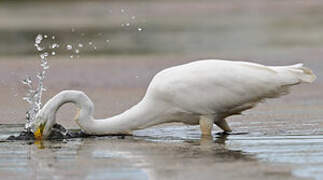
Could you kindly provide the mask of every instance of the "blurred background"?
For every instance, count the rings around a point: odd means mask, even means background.
[[[144,94],[145,90],[154,74],[164,68],[198,59],[215,58],[238,60],[246,60],[271,65],[285,65],[303,62],[314,70],[318,77],[322,75],[323,25],[323,1],[309,0],[304,1],[298,0],[273,1],[269,0],[241,0],[226,1],[204,0],[113,0],[99,1],[95,0],[87,1],[66,0],[58,1],[30,0],[10,1],[0,0],[0,95],[2,103],[0,103],[0,123],[24,123],[24,114],[28,106],[22,99],[26,91],[20,81],[28,75],[33,76],[39,71],[40,58],[34,44],[35,37],[40,34],[49,36],[44,42],[46,47],[56,42],[59,46],[54,49],[48,48],[50,55],[48,59],[50,67],[45,84],[48,90],[44,95],[43,103],[50,97],[64,89],[78,89],[86,92],[92,99],[96,105],[96,117],[110,116],[123,111],[140,100]],[[301,86],[294,95],[285,97],[281,100],[277,100],[269,106],[258,106],[258,112],[271,110],[277,112],[285,102],[292,102],[287,107],[302,109],[308,113],[302,116],[298,114],[279,113],[280,118],[302,118],[310,114],[314,119],[320,117],[319,111],[322,107],[321,94],[322,82],[319,77],[314,85]],[[73,112],[68,108],[63,108],[57,118],[69,127],[76,126],[71,120]],[[310,113],[304,106],[312,104]]]
[[[297,51],[314,50],[323,46],[323,35],[321,31],[323,27],[322,12],[323,3],[319,1],[295,1],[291,0],[281,1],[257,0],[237,1],[225,1],[203,0],[199,1],[189,0],[156,0],[152,1],[140,0],[72,1],[40,1],[31,0],[9,1],[0,0],[0,13],[1,33],[0,52],[2,56],[23,55],[34,56],[36,51],[32,44],[36,35],[40,33],[56,36],[56,40],[62,44],[68,44],[84,43],[82,50],[83,55],[114,55],[173,54],[202,54],[206,56],[246,56],[263,58],[264,55],[287,55]],[[67,52],[59,51],[60,56]],[[87,44],[89,42],[94,42],[92,46]],[[93,46],[97,47],[94,52]]]

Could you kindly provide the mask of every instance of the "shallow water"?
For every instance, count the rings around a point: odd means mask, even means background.
[[[42,179],[50,177],[54,179],[63,179],[67,177],[71,179],[187,179],[194,179],[198,177],[211,177],[216,174],[219,179],[234,178],[241,176],[241,179],[247,178],[255,174],[254,179],[259,173],[269,179],[282,178],[308,177],[318,179],[323,178],[323,136],[319,135],[313,136],[256,136],[252,134],[221,136],[216,136],[212,139],[200,138],[198,126],[168,126],[136,131],[135,136],[117,137],[99,137],[58,141],[31,142],[21,141],[5,141],[6,136],[18,134],[22,129],[23,125],[0,125],[0,176],[15,179],[23,177]],[[279,170],[271,170],[272,166],[291,167],[291,173]],[[261,172],[253,172],[250,168],[254,169]],[[229,170],[229,174],[221,172]],[[258,169],[264,164],[265,168]]]

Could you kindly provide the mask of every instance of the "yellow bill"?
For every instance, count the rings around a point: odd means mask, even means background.
[[[35,132],[34,131],[34,136],[36,140],[41,140],[43,135],[43,131],[46,123],[42,123],[42,125],[41,123]]]

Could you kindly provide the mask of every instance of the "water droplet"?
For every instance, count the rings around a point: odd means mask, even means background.
[[[123,9],[120,10],[122,14],[123,13],[126,11]]]
[[[31,85],[32,82],[31,77],[28,77],[21,82],[26,85]]]
[[[67,50],[72,50],[73,47],[71,47],[73,46],[68,44],[66,47]]]
[[[37,44],[35,44],[35,46],[38,52],[39,51],[43,51],[44,49],[45,48],[41,47]]]
[[[79,49],[75,49],[75,53],[77,54],[80,53]]]
[[[60,46],[56,43],[53,43],[51,46],[52,49],[57,48]]]
[[[34,94],[36,92],[32,89],[28,89],[28,93],[29,91],[28,95]]]
[[[35,44],[40,44],[43,39],[43,38],[42,34],[38,34],[35,39]]]
[[[96,50],[98,48],[95,46],[93,46],[94,50]]]
[[[38,73],[37,76],[37,78],[41,80],[42,78],[43,80],[43,73]],[[38,93],[34,94],[37,95],[37,94]]]
[[[132,16],[131,19],[133,20],[137,17],[134,16]]]
[[[49,37],[46,35],[44,35],[45,40],[47,38]]]
[[[37,78],[41,80],[42,81],[45,77],[46,72],[44,71],[41,72],[37,74]],[[38,91],[37,89],[36,94],[34,95],[39,95],[37,92]],[[43,86],[39,87],[40,88]]]
[[[51,55],[55,56],[56,54],[56,52],[54,51],[50,53],[52,54]]]
[[[48,65],[47,61],[43,61],[41,64],[41,67],[43,67],[43,69],[48,69],[49,68]]]
[[[48,53],[46,52],[41,54],[40,53],[40,58],[44,60],[48,55]]]
[[[82,48],[83,46],[84,45],[80,43],[79,42],[78,47]]]
[[[54,36],[52,36],[53,41],[56,37]]]
[[[138,31],[142,31],[144,29],[140,28],[137,28]]]
[[[75,57],[72,55],[70,55],[70,59],[73,59]]]
[[[90,42],[87,44],[91,45],[94,43]]]
[[[32,103],[32,101],[30,97],[23,97],[23,101],[24,100],[30,104]]]
[[[126,26],[130,26],[130,23],[126,23]]]

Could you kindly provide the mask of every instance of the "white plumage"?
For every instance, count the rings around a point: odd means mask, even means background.
[[[46,124],[43,134],[44,138],[48,135],[52,126],[55,122],[55,113],[62,104],[69,102],[75,103],[80,108],[80,112],[76,119],[76,121],[85,133],[98,135],[109,134],[129,133],[134,130],[168,122],[180,122],[193,125],[200,124],[203,135],[210,135],[214,123],[225,131],[229,132],[232,131],[224,119],[231,115],[240,113],[255,106],[257,103],[266,98],[271,98],[278,97],[288,92],[289,87],[303,82],[309,83],[315,80],[315,76],[311,70],[300,64],[289,66],[266,66],[254,63],[234,61],[218,60],[203,60],[165,69],[157,74],[151,82],[144,97],[138,104],[121,114],[110,118],[98,120],[93,118],[94,106],[90,99],[83,93],[79,91],[63,91],[48,101],[38,114],[37,119],[33,125],[33,130],[36,131],[42,123]]]

